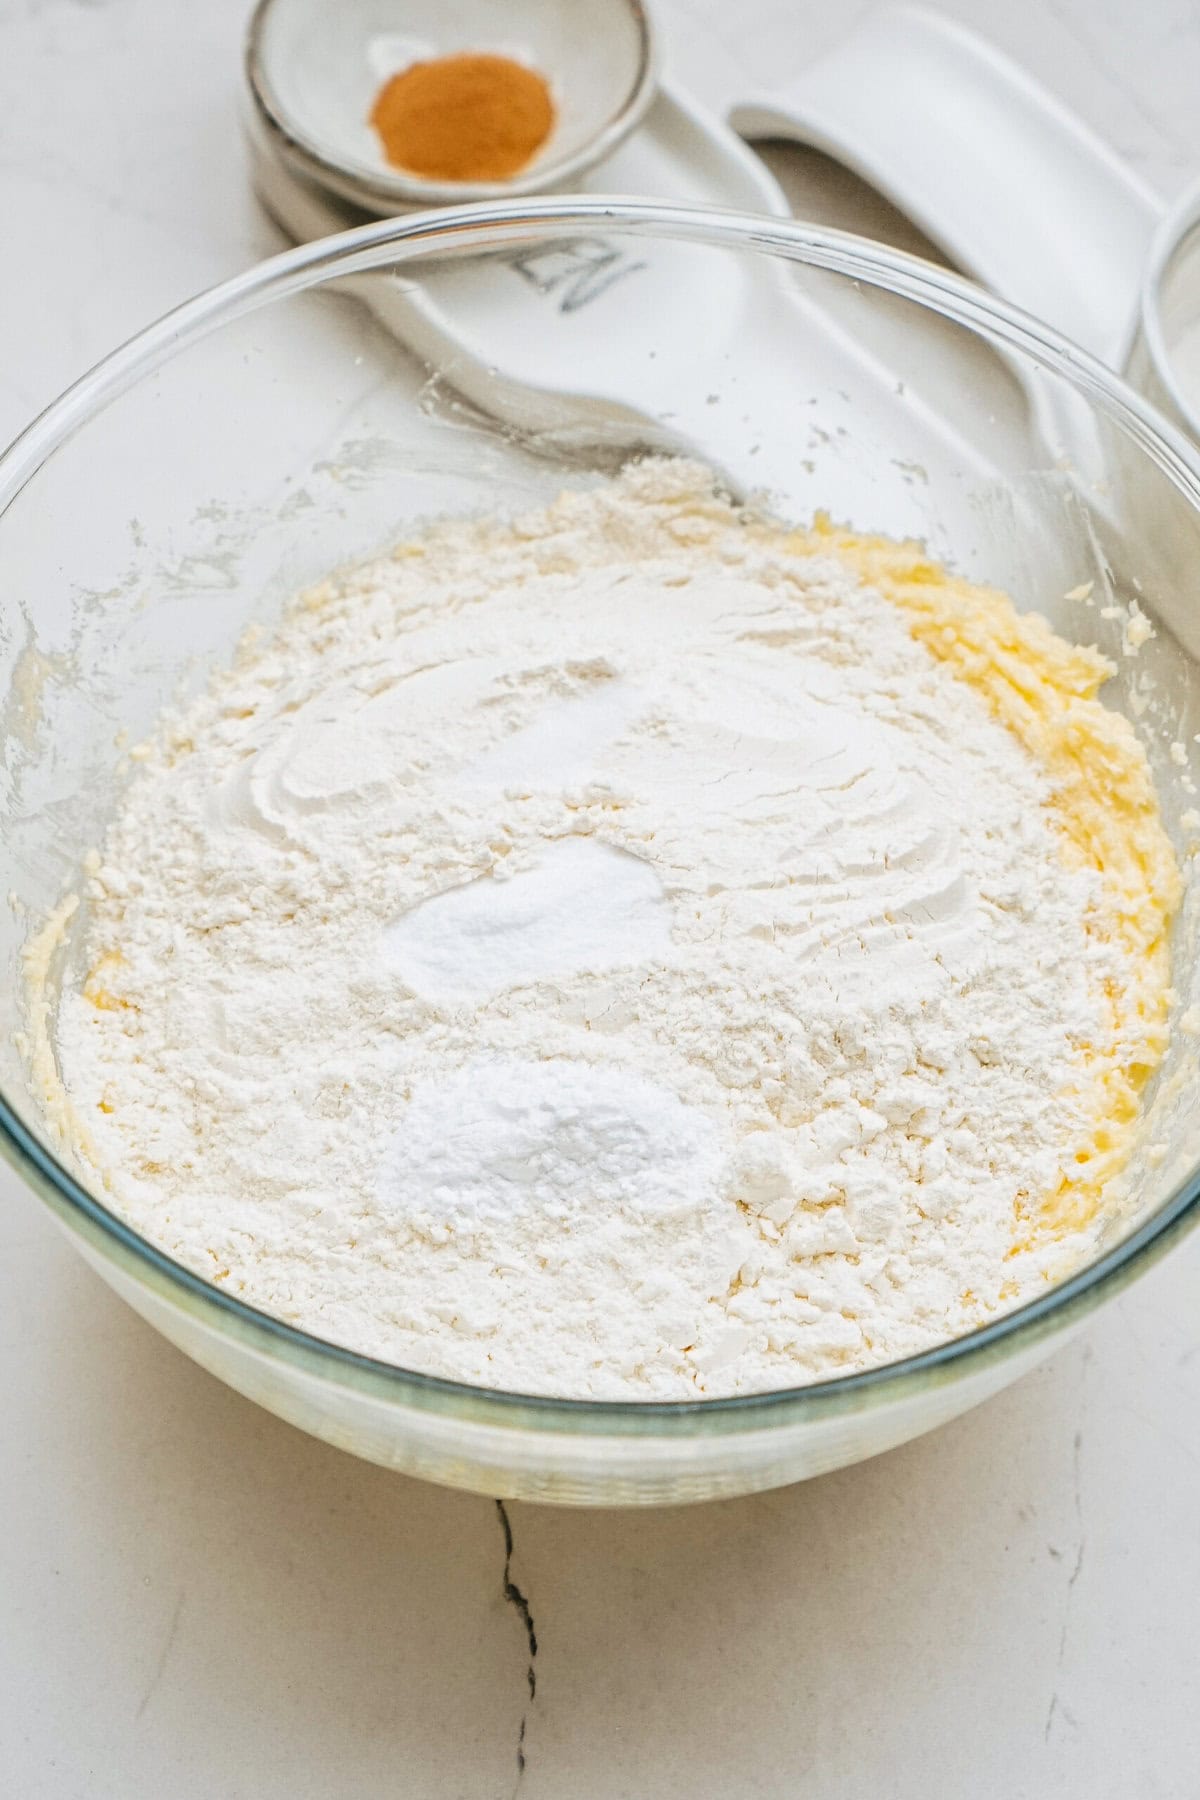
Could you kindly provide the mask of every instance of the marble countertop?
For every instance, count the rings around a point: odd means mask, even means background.
[[[167,1347],[84,1268],[29,1193],[0,1173],[0,1257],[11,1278],[0,1322],[0,1794],[23,1800],[389,1800],[400,1793],[440,1800],[691,1800],[708,1795],[827,1800],[1184,1800],[1198,1792],[1200,1528],[1200,1237],[1143,1280],[1051,1364],[957,1424],[875,1462],[790,1490],[712,1507],[631,1514],[510,1506],[513,1581],[527,1599],[537,1637],[537,1697],[529,1704],[527,1626],[505,1594],[504,1524],[492,1500],[440,1491],[357,1462],[260,1413]],[[0,438],[5,438],[92,360],[168,306],[280,245],[248,193],[234,101],[243,0],[0,0],[0,238],[6,253],[0,300]],[[943,9],[986,29],[1101,131],[1166,196],[1200,169],[1200,9],[1195,0],[956,1]],[[869,7],[818,0],[661,0],[670,69],[714,106],[800,67]]]

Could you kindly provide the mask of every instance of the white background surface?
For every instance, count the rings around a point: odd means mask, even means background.
[[[514,1577],[530,1599],[539,1642],[537,1699],[528,1711],[522,1800],[692,1800],[709,1795],[828,1800],[1189,1800],[1200,1791],[1200,1237],[1121,1301],[1051,1366],[952,1428],[873,1463],[790,1491],[710,1508],[635,1515],[513,1507]],[[386,1475],[305,1438],[228,1392],[161,1342],[83,1269],[28,1193],[0,1175],[0,1406],[0,1795],[13,1800],[493,1800],[515,1792],[517,1734],[528,1703],[524,1631],[502,1594],[503,1540],[494,1504]],[[242,0],[0,0],[0,438],[96,357],[168,305],[279,246],[247,191],[234,107]],[[960,0],[946,9],[985,29],[1073,105],[1166,194],[1200,168],[1200,9],[1194,0]],[[663,1],[670,68],[714,105],[797,68],[868,8],[826,0]]]

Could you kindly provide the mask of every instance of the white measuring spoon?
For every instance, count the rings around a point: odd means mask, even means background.
[[[833,314],[800,291],[791,271],[765,256],[752,258],[660,240],[608,240],[598,231],[480,260],[446,261],[412,279],[389,273],[354,278],[355,289],[387,325],[485,412],[559,444],[658,447],[711,460],[738,491],[764,488],[799,516],[822,507],[853,523],[897,535],[932,536],[947,551],[970,526],[952,517],[951,495],[996,478],[995,469],[964,433],[921,401],[910,368],[888,367],[841,327]],[[736,136],[673,89],[662,88],[639,130],[585,180],[583,188],[785,216],[787,203],[775,181]],[[291,235],[303,241],[356,222],[357,215],[285,166],[252,120],[256,183],[266,206]],[[938,519],[928,511],[931,494],[938,495]]]

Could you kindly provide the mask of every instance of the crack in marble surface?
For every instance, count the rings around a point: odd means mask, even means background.
[[[504,1558],[502,1577],[502,1591],[505,1602],[514,1608],[524,1628],[528,1652],[526,1675],[528,1701],[521,1711],[516,1752],[517,1774],[513,1789],[514,1796],[518,1791],[526,1768],[525,1744],[529,1709],[535,1699],[537,1686],[536,1663],[538,1644],[533,1616],[528,1598],[512,1578],[512,1564],[514,1552],[514,1539],[508,1511],[503,1500],[497,1498],[495,1503],[503,1534]]]
[[[1049,1743],[1056,1718],[1059,1714],[1074,1727],[1076,1722],[1061,1700],[1059,1688],[1065,1664],[1071,1623],[1075,1589],[1083,1569],[1087,1543],[1082,1501],[1082,1456],[1083,1432],[1081,1428],[1074,1432],[1072,1451],[1072,1492],[1076,1529],[1076,1553],[1064,1592],[1054,1684],[1044,1724],[1043,1741]],[[1088,1370],[1092,1355],[1090,1347],[1085,1347],[1081,1361],[1078,1402],[1081,1415],[1084,1411]]]
[[[186,1590],[181,1588],[178,1593],[169,1623],[168,1629],[153,1672],[135,1712],[135,1723],[142,1719],[161,1683],[175,1644],[186,1600]]]

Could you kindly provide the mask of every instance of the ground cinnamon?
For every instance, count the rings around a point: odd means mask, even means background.
[[[377,96],[369,118],[381,140],[388,162],[423,178],[453,181],[504,181],[522,170],[547,138],[554,121],[554,108],[547,82],[539,73],[512,59],[495,54],[461,53],[411,65],[388,80]]]

